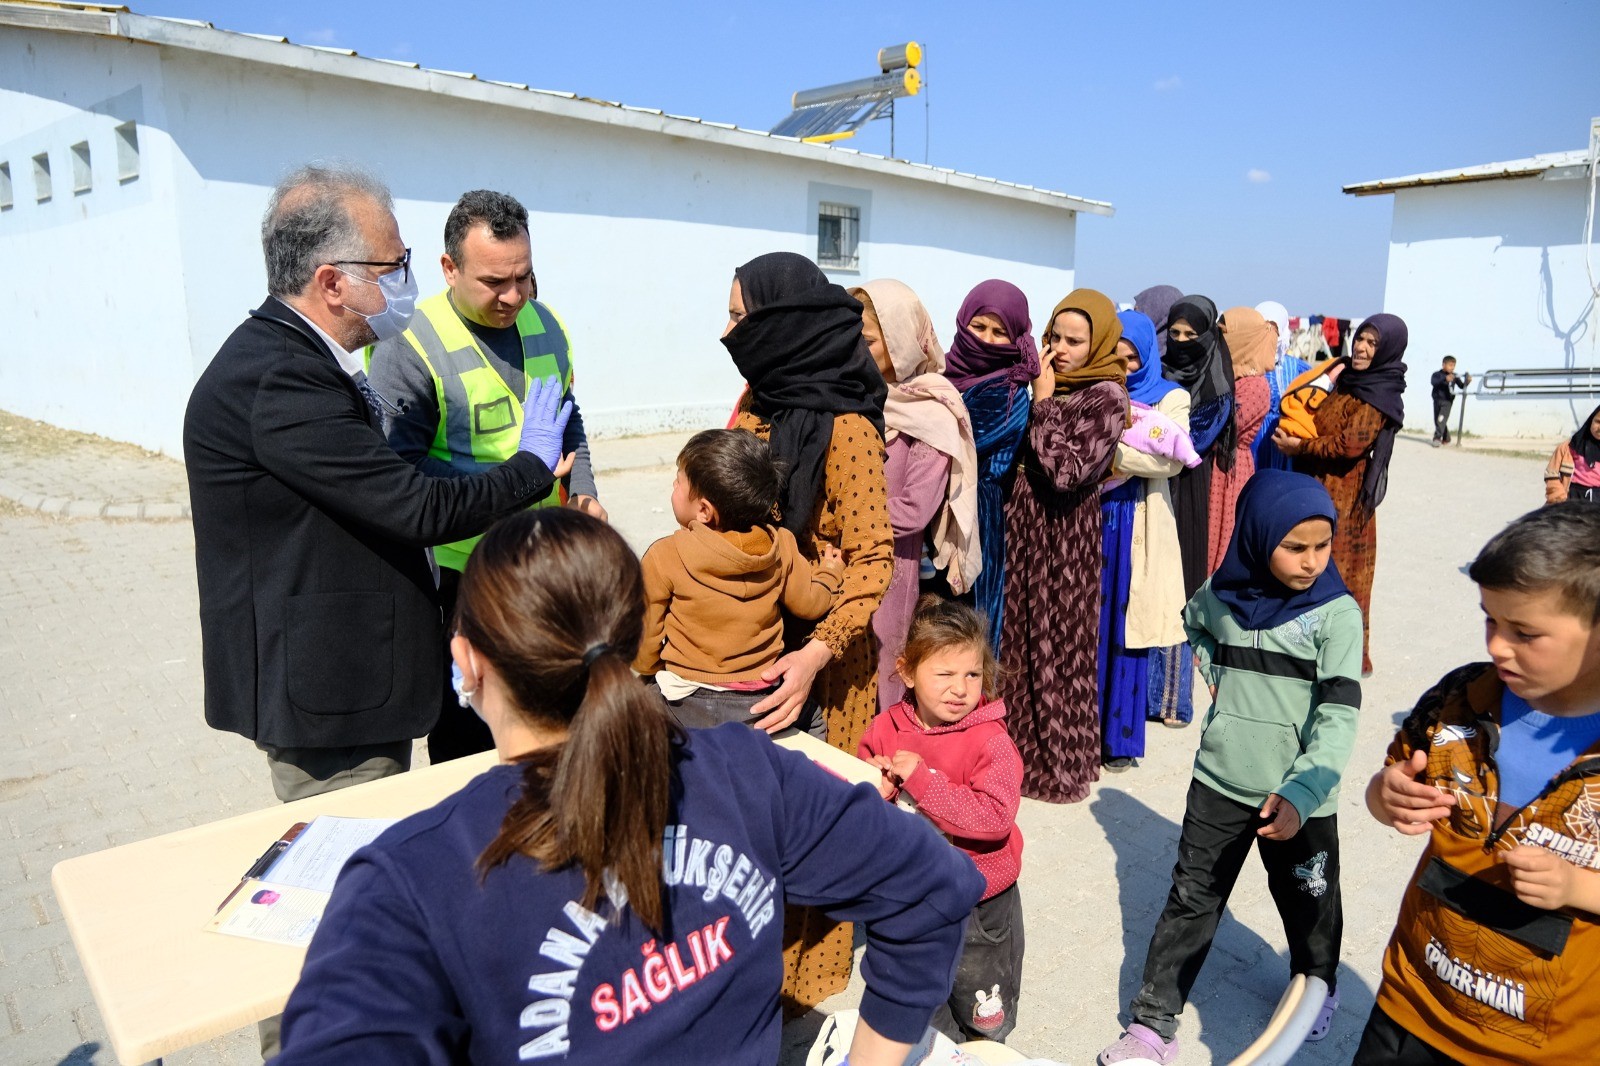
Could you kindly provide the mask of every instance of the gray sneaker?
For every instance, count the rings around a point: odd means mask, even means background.
[[[1139,1023],[1131,1023],[1118,1041],[1103,1050],[1096,1061],[1103,1066],[1122,1064],[1129,1066],[1166,1066],[1176,1060],[1179,1050],[1179,1040],[1175,1037],[1169,1041],[1163,1039],[1151,1029]]]

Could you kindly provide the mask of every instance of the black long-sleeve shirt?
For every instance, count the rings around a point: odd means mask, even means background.
[[[1452,372],[1447,372],[1441,369],[1432,373],[1430,380],[1433,400],[1440,403],[1452,402],[1455,392],[1464,392],[1467,386],[1464,380]]]

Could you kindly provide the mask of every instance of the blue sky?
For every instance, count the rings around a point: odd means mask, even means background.
[[[1590,116],[1600,113],[1600,3],[1595,0],[1402,0],[1325,3],[1074,2],[962,4],[903,0],[791,3],[439,3],[303,0],[131,0],[139,13],[206,19],[226,29],[281,34],[299,43],[320,44],[764,129],[785,116],[792,91],[874,74],[877,48],[913,38],[926,47],[927,98],[902,101],[896,128],[896,154],[941,165],[1113,202],[1115,218],[1080,217],[1077,254],[1078,281],[1121,300],[1157,282],[1211,295],[1221,307],[1278,298],[1294,312],[1358,316],[1381,309],[1391,197],[1345,197],[1345,183],[1585,147]],[[880,121],[847,144],[887,154],[888,124]]]

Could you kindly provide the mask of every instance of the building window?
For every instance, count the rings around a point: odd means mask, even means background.
[[[8,211],[12,209],[14,204],[12,178],[9,162],[0,163],[0,211]]]
[[[52,197],[51,170],[48,153],[42,153],[32,158],[36,201],[42,203],[50,201]]]
[[[856,206],[823,202],[818,206],[818,264],[825,269],[859,270],[860,208]]]
[[[72,163],[74,193],[79,194],[92,191],[92,171],[89,144],[85,141],[71,146],[70,152]]]
[[[136,179],[140,172],[139,146],[136,122],[129,121],[118,125],[114,129],[117,151],[117,174],[119,182],[126,182]]]

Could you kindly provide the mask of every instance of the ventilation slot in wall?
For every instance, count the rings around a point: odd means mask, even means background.
[[[119,182],[127,182],[138,178],[140,173],[139,143],[136,122],[130,121],[117,125],[114,130],[117,148],[117,174]]]
[[[87,140],[72,145],[70,151],[72,165],[74,194],[82,194],[91,191],[93,183],[90,150]]]
[[[42,153],[32,157],[36,202],[43,203],[50,201],[52,197],[52,188],[50,162],[48,153]]]

